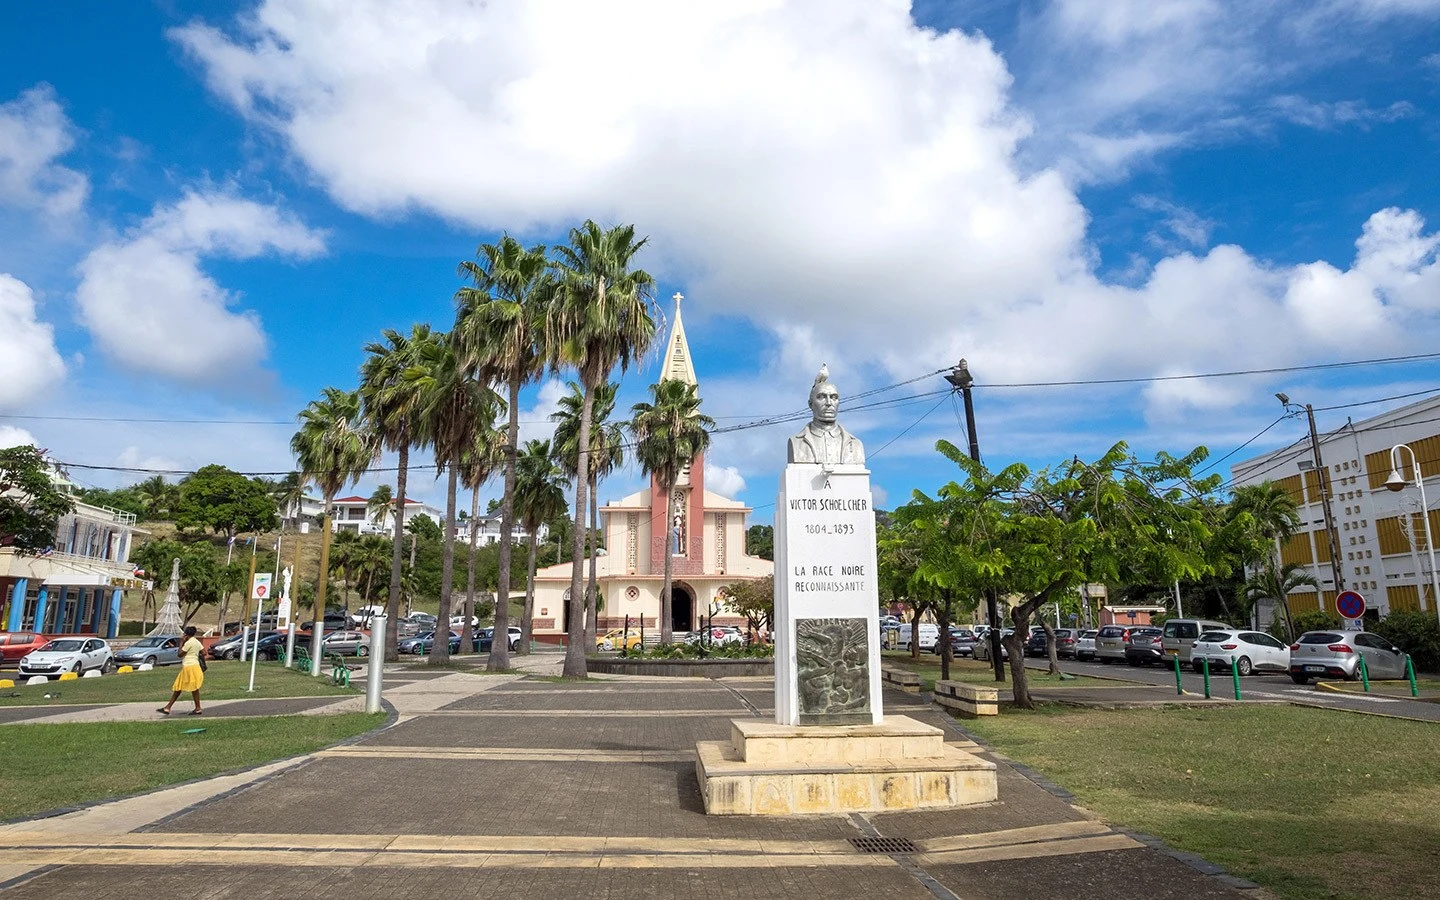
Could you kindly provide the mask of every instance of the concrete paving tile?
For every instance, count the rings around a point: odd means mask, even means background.
[[[924,867],[942,884],[967,900],[1012,900],[1016,897],[1073,898],[1099,897],[1116,900],[1235,900],[1243,894],[1166,856],[1143,848],[1051,857],[982,862],[970,865],[940,865]]]

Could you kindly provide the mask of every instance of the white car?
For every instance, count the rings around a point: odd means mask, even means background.
[[[78,675],[90,670],[97,670],[107,674],[116,668],[111,648],[106,641],[96,638],[61,638],[53,640],[22,658],[19,664],[19,675],[26,678],[37,675],[57,678],[62,674],[72,672]]]
[[[1075,657],[1077,661],[1087,661],[1095,659],[1097,651],[1096,642],[1098,630],[1083,630],[1078,636],[1075,649]]]
[[[1268,634],[1250,631],[1224,630],[1209,630],[1200,634],[1191,646],[1190,659],[1195,672],[1203,671],[1203,660],[1207,660],[1212,669],[1219,667],[1227,669],[1233,666],[1239,675],[1246,676],[1258,671],[1289,672],[1290,648]]]

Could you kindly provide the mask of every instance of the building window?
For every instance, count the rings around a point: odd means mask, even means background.
[[[1370,567],[1365,565],[1364,570],[1364,574],[1368,575],[1369,573],[1370,575]]]
[[[1373,552],[1366,549],[1365,553],[1365,557],[1368,558],[1372,558],[1373,556]]]

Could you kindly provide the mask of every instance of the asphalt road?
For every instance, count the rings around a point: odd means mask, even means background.
[[[1277,700],[1302,703],[1319,707],[1385,714],[1440,722],[1440,703],[1369,694],[1342,694],[1319,690],[1313,685],[1295,685],[1287,674],[1253,674],[1240,679],[1242,700]],[[1081,662],[1061,659],[1061,670],[1071,674],[1098,676],[1166,686],[1173,690],[1175,683],[1174,669],[1151,666],[1133,667],[1121,662],[1106,665],[1099,662]],[[1212,696],[1233,699],[1233,681],[1227,669],[1211,675]],[[1202,675],[1193,673],[1182,666],[1182,683],[1185,690],[1203,696],[1204,680]],[[1048,661],[1044,659],[1026,659],[1029,668],[1048,668]],[[1347,686],[1360,690],[1360,684],[1356,681]]]

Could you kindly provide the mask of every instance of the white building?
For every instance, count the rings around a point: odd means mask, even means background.
[[[456,533],[457,542],[469,544],[472,524],[475,528],[477,547],[499,543],[502,520],[498,512],[491,515],[483,515],[474,520],[466,519],[458,523]],[[529,539],[529,533],[522,525],[517,524],[512,531],[512,541],[517,544],[526,544]],[[539,540],[543,543],[548,535],[548,527],[542,524],[539,529]]]
[[[1365,420],[1339,425],[1317,420],[1325,482],[1329,488],[1341,565],[1341,590],[1358,590],[1381,617],[1393,610],[1437,610],[1419,491],[1413,485],[1394,493],[1384,486],[1392,471],[1391,448],[1403,442],[1414,450],[1424,476],[1430,531],[1440,537],[1440,518],[1434,508],[1440,501],[1440,398],[1430,398]],[[1280,550],[1281,563],[1303,565],[1321,583],[1321,594],[1307,588],[1290,595],[1290,608],[1296,612],[1325,608],[1332,612],[1337,591],[1332,572],[1320,492],[1309,436],[1291,445],[1231,466],[1236,486],[1276,481],[1298,504],[1302,530]],[[1402,475],[1413,480],[1409,453],[1401,450]]]
[[[356,496],[335,499],[333,509],[332,528],[334,532],[349,531],[362,535],[376,534],[394,537],[393,501],[382,511],[378,510],[372,515],[367,498]],[[444,521],[444,513],[437,508],[419,501],[407,498],[405,502],[405,520],[407,524],[416,515],[427,516],[438,525]]]

